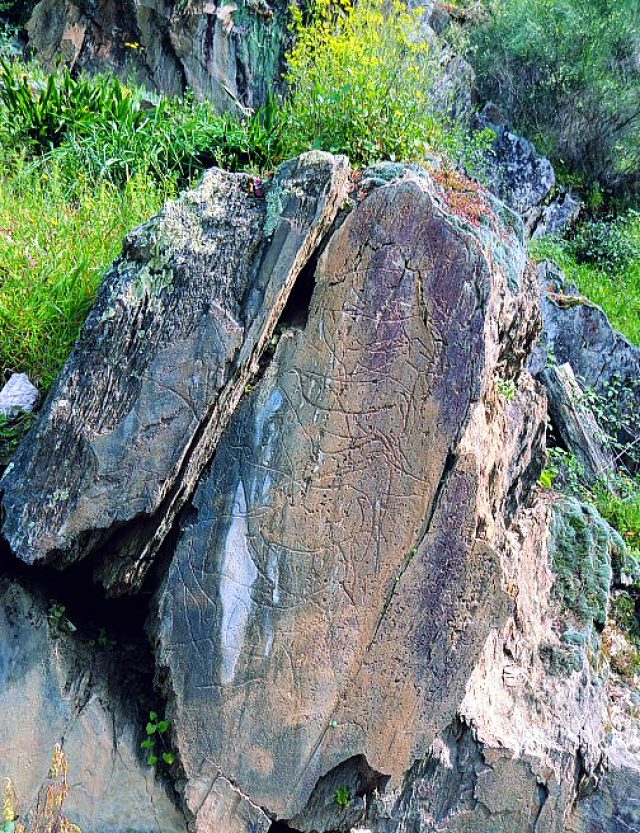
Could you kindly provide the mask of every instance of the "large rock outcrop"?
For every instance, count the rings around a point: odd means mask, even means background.
[[[427,176],[408,172],[366,195],[332,236],[318,263],[306,327],[283,335],[267,372],[233,417],[193,500],[193,515],[184,528],[159,597],[156,639],[191,808],[208,807],[210,791],[225,788],[302,830],[331,830],[340,822],[337,805],[321,827],[304,809],[324,777],[357,758],[363,781],[402,776],[456,715],[470,673],[492,628],[502,625],[509,609],[496,553],[517,503],[513,490],[526,492],[542,421],[542,403],[521,365],[536,328],[535,287],[528,272],[509,273],[493,265],[490,256],[522,245],[488,204],[487,227],[481,232],[450,213]],[[493,378],[500,373],[521,385],[521,400],[505,409]],[[198,829],[246,830],[236,815],[231,815],[217,809]]]
[[[90,71],[113,70],[174,96],[191,89],[199,96],[211,100],[220,110],[254,108],[263,102],[279,80],[288,33],[287,4],[277,0],[273,4],[262,0],[240,0],[236,3],[211,2],[207,0],[76,0],[62,3],[57,0],[40,0],[33,11],[27,27],[31,49],[47,64],[52,65],[61,57],[71,64]]]
[[[2,480],[2,535],[33,580],[51,581],[42,564],[66,568],[76,587],[93,571],[110,593],[139,593],[151,563],[155,571],[137,601],[148,617],[157,683],[166,700],[176,761],[172,766],[189,829],[195,833],[266,833],[270,831],[405,833],[591,833],[599,817],[632,818],[632,784],[640,769],[632,743],[608,737],[609,671],[601,640],[624,544],[591,508],[543,493],[535,485],[543,464],[547,400],[527,368],[540,327],[538,278],[526,262],[522,225],[513,212],[453,171],[386,164],[353,176],[344,158],[312,153],[284,165],[264,188],[249,176],[209,172],[201,185],[129,237],[123,256],[105,278],[98,302],[37,423]],[[95,669],[95,684],[109,700],[110,666]],[[9,752],[22,741],[14,725],[0,734]],[[81,788],[95,790],[94,776],[82,765]],[[184,823],[167,808],[167,831]],[[29,652],[47,657],[47,642]]]
[[[293,285],[347,195],[347,160],[312,152],[278,170],[266,198],[255,193],[253,177],[211,170],[196,191],[189,192],[127,238],[124,254],[105,279],[98,300],[28,442],[23,445],[2,481],[4,521],[2,531],[17,556],[27,563],[68,563],[107,547],[107,560],[99,568],[109,592],[125,592],[138,588],[153,557],[192,490],[224,426],[257,369]]]

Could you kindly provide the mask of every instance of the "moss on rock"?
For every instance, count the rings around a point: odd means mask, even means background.
[[[552,565],[556,575],[555,593],[585,626],[592,623],[600,628],[604,627],[609,612],[610,592],[613,574],[612,565],[613,553],[617,551],[622,543],[617,535],[592,506],[583,504],[573,498],[565,498],[555,504],[549,539],[549,550]]]

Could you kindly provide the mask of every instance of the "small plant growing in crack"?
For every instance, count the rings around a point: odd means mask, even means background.
[[[335,800],[339,807],[346,809],[350,806],[351,802],[351,796],[350,789],[346,785],[342,785],[337,789],[335,796]]]
[[[101,648],[105,648],[113,641],[109,637],[106,628],[102,627],[99,630],[98,635],[96,639],[91,639],[88,644],[90,648],[98,647]]]
[[[165,719],[160,719],[157,711],[150,711],[148,720],[145,728],[146,734],[146,738],[141,743],[141,747],[147,753],[147,757],[146,761],[149,766],[155,766],[161,761],[170,767],[175,761],[175,755],[169,747],[167,735],[170,726],[170,722]]]
[[[66,606],[57,602],[51,602],[48,612],[48,620],[52,639],[57,639],[65,635],[75,632],[77,628],[71,621],[66,614]]]
[[[512,379],[506,380],[498,377],[496,380],[497,387],[500,393],[506,401],[510,402],[515,398],[516,392],[516,387],[515,383]]]

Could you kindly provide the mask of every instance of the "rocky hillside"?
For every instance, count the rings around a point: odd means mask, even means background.
[[[472,143],[486,185],[465,174],[471,164],[441,151],[461,135],[451,125],[421,162],[366,162],[364,139],[348,137],[359,158],[313,148],[258,174],[232,142],[271,142],[265,111],[239,125],[213,113],[235,102],[247,115],[279,82],[288,32],[285,7],[153,2],[40,2],[23,5],[31,45],[46,64],[62,54],[73,68],[57,78],[82,115],[106,92],[76,73],[111,68],[168,92],[190,89],[213,101],[213,109],[187,110],[222,133],[230,169],[215,166],[125,237],[121,253],[104,276],[75,346],[44,400],[24,373],[14,373],[0,393],[0,439],[18,423],[24,437],[0,459],[0,833],[615,833],[640,832],[640,542],[632,514],[639,463],[640,352],[553,262],[528,259],[529,240],[558,239],[586,207],[528,140],[514,133],[492,104],[474,115],[473,71],[447,47],[438,45],[435,63],[442,81],[429,128],[442,131],[450,114],[486,139]],[[99,145],[60,107],[47,156],[25,149],[68,188],[66,212],[83,199],[86,169],[111,200],[120,186],[67,154]],[[44,131],[57,79],[39,88],[3,67],[0,123],[15,98]],[[146,94],[137,99],[113,81],[122,122],[131,115],[133,136],[147,135],[146,113],[175,127],[188,98],[165,110]],[[401,39],[398,53],[425,61],[436,35],[460,11],[438,4],[422,11],[415,54]],[[134,155],[125,156],[124,204],[146,180],[129,175]],[[28,269],[38,269],[39,248],[26,249]],[[0,283],[14,266],[8,246]],[[403,148],[425,137],[406,132]]]
[[[4,556],[3,627],[2,761],[25,808],[36,806],[53,744],[62,743],[71,771],[66,813],[85,831],[335,831],[620,830],[635,820],[639,764],[629,732],[634,706],[611,677],[603,637],[613,589],[628,579],[624,544],[591,508],[547,494],[536,485],[544,460],[546,396],[527,369],[540,324],[538,278],[525,259],[521,221],[487,192],[473,190],[473,202],[460,202],[464,181],[391,163],[354,176],[345,158],[315,152],[283,166],[263,194],[250,176],[212,170],[200,184],[127,239],[123,255],[107,276],[85,329],[39,417],[2,478]],[[140,760],[147,700],[169,728],[147,735],[167,762],[157,778]],[[47,608],[43,594],[57,594],[68,604]],[[114,634],[98,627],[108,618],[119,623]]]

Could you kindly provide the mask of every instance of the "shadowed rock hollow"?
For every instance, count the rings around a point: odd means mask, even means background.
[[[615,803],[612,818],[627,818],[618,798],[637,764],[629,759],[606,774],[608,669],[599,640],[623,543],[580,505],[543,496],[535,486],[544,459],[545,397],[527,369],[540,324],[537,278],[527,264],[519,219],[478,187],[410,166],[382,165],[355,178],[343,158],[313,152],[282,166],[261,196],[250,177],[211,171],[198,187],[133,234],[107,278],[86,327],[39,419],[3,478],[3,536],[17,559],[36,577],[46,563],[62,568],[88,591],[91,570],[110,594],[143,592],[158,684],[166,701],[177,762],[171,768],[189,829],[201,833],[370,830],[374,833],[517,833],[585,831]],[[94,781],[90,761],[78,753],[75,779],[87,789]],[[9,751],[20,735],[4,726],[2,742]],[[148,830],[144,819],[111,830]]]

